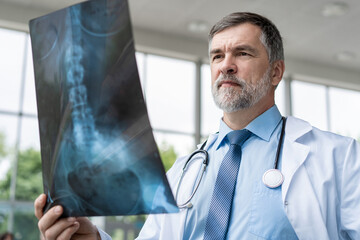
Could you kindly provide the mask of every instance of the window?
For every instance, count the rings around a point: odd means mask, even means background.
[[[14,232],[17,238],[38,237],[39,233],[36,227],[37,221],[33,213],[33,203],[34,197],[40,194],[42,190],[41,175],[40,149],[38,129],[36,114],[36,104],[33,71],[29,37],[26,33],[15,31],[0,29],[0,72],[0,133],[3,137],[0,148],[4,149],[5,154],[0,155],[0,201],[0,232],[10,230]],[[37,170],[36,180],[32,183],[33,178],[28,177],[34,173],[31,169],[34,165],[38,165]],[[13,173],[17,173],[15,179]]]
[[[214,102],[211,91],[211,78],[210,67],[207,63],[201,66],[201,135],[206,138],[209,134],[217,132],[219,127],[220,121],[223,115],[222,110],[217,107]]]
[[[0,82],[1,86],[7,86],[0,88],[0,110],[4,111],[17,112],[19,111],[20,101],[20,97],[23,63],[24,62],[25,46],[27,43],[27,35],[24,33],[15,31],[0,29],[0,50],[1,54],[0,61]]]
[[[33,200],[42,190],[41,176],[40,149],[39,132],[37,118],[35,87],[30,44],[28,35],[22,32],[0,29],[0,181],[0,231],[12,230],[16,232],[18,237],[31,236],[38,236],[37,221],[33,215]],[[196,144],[195,136],[200,133],[202,138],[206,138],[210,134],[218,131],[219,123],[223,112],[215,106],[211,92],[211,84],[210,69],[208,64],[201,64],[200,70],[195,62],[150,54],[137,51],[136,56],[142,89],[144,94],[155,138],[167,169],[171,166],[176,157],[190,153],[194,149]],[[292,115],[305,119],[318,128],[360,139],[360,106],[356,103],[360,102],[360,92],[311,83],[304,82],[300,79],[292,80],[286,79],[292,84],[285,84],[285,79],[280,83],[275,93],[276,103],[282,115]],[[121,217],[91,218],[116,238],[132,239],[137,235],[144,221],[145,216],[127,216]],[[15,198],[10,198],[10,189],[13,172],[11,166],[17,166],[16,187]],[[195,107],[200,103],[200,128],[197,130]],[[196,95],[197,80],[201,82],[200,97]],[[291,102],[292,113],[287,112],[286,105]],[[289,100],[286,91],[292,94]],[[32,174],[31,181],[27,174]],[[202,79],[196,79],[199,74]]]
[[[294,80],[291,84],[292,102],[293,116],[304,119],[304,120],[308,121],[313,125],[323,130],[328,130],[327,118],[327,114],[326,95],[326,86],[298,81]]]
[[[336,88],[329,88],[330,110],[329,108],[330,114],[329,112],[331,127],[331,131],[340,134],[352,137],[360,141],[360,105],[357,103],[360,103],[360,92],[356,91]]]
[[[194,123],[195,68],[195,64],[192,62],[152,55],[148,55],[146,59],[146,83],[145,92],[148,111],[151,123],[154,129],[160,129],[193,134],[195,130]]]
[[[277,106],[281,114],[284,116],[286,115],[285,102],[286,102],[285,93],[286,89],[285,88],[285,80],[283,79],[279,84],[276,89],[275,92],[275,103]]]
[[[10,182],[8,182],[11,178],[11,166],[13,161],[15,157],[14,148],[16,141],[16,135],[18,124],[18,119],[15,115],[10,115],[0,114],[0,148],[4,150],[4,153],[0,155],[0,200],[9,200],[10,186]]]

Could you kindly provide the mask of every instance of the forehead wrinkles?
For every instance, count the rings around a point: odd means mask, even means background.
[[[266,37],[263,31],[257,26],[250,23],[244,23],[238,25],[223,29],[223,30],[217,33],[209,40],[208,50],[209,58],[212,50],[216,48],[217,49],[223,49],[224,46],[228,46],[229,43],[232,43],[235,35],[237,39],[233,42],[235,42],[239,45],[241,41],[247,45],[250,45],[255,47],[255,44],[249,44],[249,42],[253,42],[252,39],[258,39],[260,44],[265,50],[269,59],[270,55],[269,49],[266,43]],[[248,34],[246,34],[246,30],[252,32],[256,32],[256,36],[253,38],[248,37]],[[245,28],[244,29],[240,35],[236,28],[239,28],[240,26]],[[217,44],[217,46],[213,47],[214,39],[216,40]],[[252,30],[248,30],[249,26],[251,26]],[[229,32],[232,28],[233,32]],[[237,44],[236,43],[233,45],[235,46]]]

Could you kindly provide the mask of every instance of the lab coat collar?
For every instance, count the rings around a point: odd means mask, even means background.
[[[287,137],[289,141],[294,142],[296,141],[307,133],[311,131],[312,130],[312,126],[307,122],[303,120],[293,117],[288,117],[287,123],[286,126],[286,137]]]

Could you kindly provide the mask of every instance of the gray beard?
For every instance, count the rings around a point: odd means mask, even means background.
[[[221,74],[212,86],[212,94],[216,105],[225,112],[229,113],[248,108],[259,102],[259,100],[263,98],[269,90],[271,86],[271,76],[270,78],[271,70],[270,66],[266,71],[263,76],[258,83],[254,84],[247,83],[244,79],[239,78],[232,74]],[[241,93],[237,89],[233,87],[219,88],[219,87],[224,80],[231,81],[237,84],[241,87]]]

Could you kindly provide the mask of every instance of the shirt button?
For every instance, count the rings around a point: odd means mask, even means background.
[[[288,201],[285,201],[284,204],[285,205],[287,206],[288,205]]]

